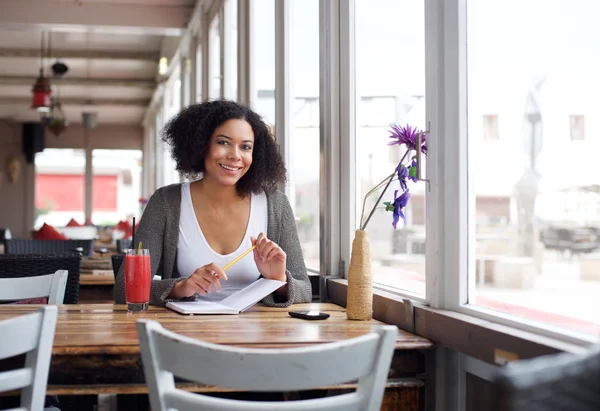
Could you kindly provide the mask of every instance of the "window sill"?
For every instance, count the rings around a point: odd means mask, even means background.
[[[373,318],[386,323],[396,325],[400,328],[427,338],[437,345],[449,348],[491,364],[503,363],[506,354],[513,358],[523,359],[563,352],[579,353],[585,351],[585,347],[540,335],[454,311],[436,309],[413,302],[414,312],[412,319],[403,297],[383,290],[374,289],[373,310]],[[345,307],[346,301],[347,279],[328,279],[327,284],[327,294],[330,301]]]

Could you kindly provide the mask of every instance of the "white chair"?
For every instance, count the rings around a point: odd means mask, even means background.
[[[179,335],[165,329],[155,321],[141,319],[136,322],[145,377],[147,382],[152,411],[180,410],[217,410],[221,411],[258,410],[264,411],[273,410],[371,411],[380,409],[398,332],[396,326],[383,326],[375,332],[357,338],[316,346],[285,349],[260,349],[238,348],[214,344]],[[297,391],[348,382],[359,381],[355,392],[325,398],[284,402],[255,402],[216,398],[175,389],[174,376],[204,384],[255,392]]]
[[[24,368],[0,372],[0,392],[22,389],[21,394],[21,407],[16,410],[23,411],[38,411],[44,409],[44,405],[50,362],[57,318],[57,306],[43,306],[34,313],[0,321],[0,335],[5,337],[0,339],[0,360],[20,355],[27,354]]]
[[[48,296],[48,304],[63,304],[68,274],[67,270],[59,270],[52,274],[30,277],[4,278],[0,278],[0,301],[21,300],[44,297]]]

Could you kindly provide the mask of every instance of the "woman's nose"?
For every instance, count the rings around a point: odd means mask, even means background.
[[[229,158],[234,159],[240,159],[240,151],[238,147],[236,146],[232,146],[231,150],[229,152]]]

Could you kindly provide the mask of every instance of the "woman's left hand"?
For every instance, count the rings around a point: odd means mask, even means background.
[[[268,239],[265,234],[261,232],[257,238],[251,237],[252,244],[257,246],[256,247],[253,252],[255,262],[259,271],[265,278],[275,280],[286,281],[286,253],[274,242]]]

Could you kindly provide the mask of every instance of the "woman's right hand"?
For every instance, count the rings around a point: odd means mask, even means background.
[[[213,289],[217,292],[219,292],[221,288],[220,279],[227,280],[227,277],[224,271],[214,263],[210,263],[197,269],[185,280],[176,283],[171,291],[168,298],[179,299],[192,296],[196,293],[203,296],[211,293]]]

